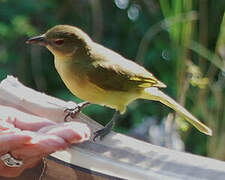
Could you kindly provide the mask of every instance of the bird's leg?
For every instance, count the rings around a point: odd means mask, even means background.
[[[95,137],[94,135],[93,141],[95,141],[98,136],[101,141],[109,132],[110,134],[110,132],[114,126],[115,122],[118,118],[120,114],[120,112],[118,111],[116,111],[113,116],[110,122],[103,128],[95,132],[94,133]]]
[[[67,113],[64,119],[65,123],[66,122],[68,117],[71,116],[69,117],[73,118],[86,106],[90,104],[89,102],[82,102],[78,104],[77,104],[75,108],[67,108],[63,111]]]

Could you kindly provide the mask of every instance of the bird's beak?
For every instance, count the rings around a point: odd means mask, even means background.
[[[37,36],[30,38],[25,42],[28,44],[35,44],[43,46],[47,45],[46,44],[45,35],[43,34],[44,35]]]

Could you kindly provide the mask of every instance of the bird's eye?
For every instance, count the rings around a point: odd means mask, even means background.
[[[64,42],[64,40],[62,39],[58,39],[53,42],[57,45],[62,45]]]

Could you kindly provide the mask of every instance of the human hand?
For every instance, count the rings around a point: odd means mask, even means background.
[[[88,140],[90,137],[90,130],[85,123],[76,122],[56,123],[49,120],[25,113],[12,108],[4,106],[0,106],[0,157],[8,153],[15,159],[23,162],[23,165],[19,167],[10,167],[5,164],[2,159],[0,162],[0,176],[9,177],[15,177],[20,175],[25,169],[33,167],[39,163],[42,158],[58,150],[66,149],[70,145],[75,143],[79,143]]]

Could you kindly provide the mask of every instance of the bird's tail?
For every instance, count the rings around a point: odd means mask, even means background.
[[[201,132],[211,136],[212,134],[212,130],[202,123],[189,112],[183,107],[174,100],[165,94],[157,88],[156,88],[150,87],[152,88],[146,88],[143,93],[141,98],[158,101],[162,103],[176,111]]]

